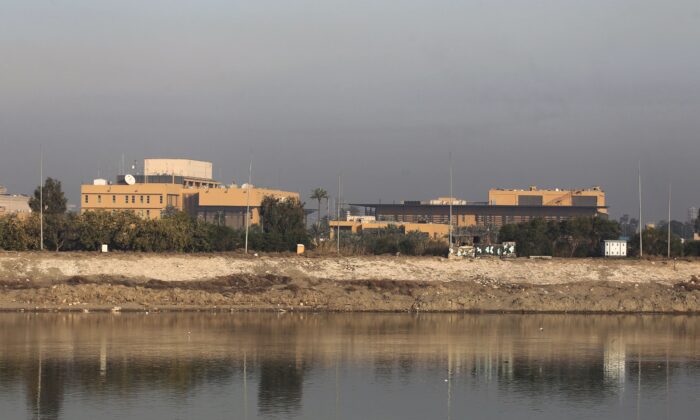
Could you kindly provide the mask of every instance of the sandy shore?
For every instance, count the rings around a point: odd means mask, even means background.
[[[177,309],[364,311],[535,311],[580,312],[700,312],[700,284],[690,281],[695,276],[700,277],[700,261],[680,261],[676,262],[596,259],[512,260],[485,259],[455,261],[432,257],[323,257],[271,256],[151,254],[36,253],[0,253],[0,310],[166,310]]]

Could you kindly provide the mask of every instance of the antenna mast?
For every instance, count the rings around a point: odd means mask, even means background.
[[[638,173],[639,195],[639,255],[641,259],[643,256],[643,233],[642,208],[642,193],[641,170],[641,161],[638,161]]]
[[[252,157],[252,152],[251,155],[249,169],[249,175],[247,189],[247,201],[246,208],[245,241],[245,254],[249,253],[248,252],[249,224],[250,226],[250,197],[251,193],[252,173],[252,166],[253,162]]]
[[[40,250],[44,250],[44,233],[43,212],[44,208],[43,201],[43,182],[44,184],[43,175],[43,147],[40,146]]]
[[[667,236],[667,258],[670,259],[671,257],[671,191],[672,193],[671,187],[672,189],[671,183],[669,183],[668,207],[668,222],[667,231],[668,229]]]
[[[448,229],[449,235],[449,247],[450,251],[452,250],[453,238],[452,229],[453,207],[453,203],[454,199],[453,194],[453,171],[452,158],[452,154],[450,151],[449,158],[449,163],[450,185],[450,190],[449,213],[449,225]]]
[[[336,233],[337,239],[337,251],[339,255],[340,253],[340,223],[341,205],[342,201],[341,200],[341,174],[339,174],[338,177],[338,196],[336,205],[337,209],[337,235]]]

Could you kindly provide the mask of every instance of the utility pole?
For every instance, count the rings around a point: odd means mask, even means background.
[[[249,167],[249,175],[247,187],[247,196],[246,213],[245,236],[245,254],[248,254],[248,240],[249,236],[250,214],[250,201],[252,178],[252,166],[253,162],[252,157],[252,153],[251,155]]]
[[[643,256],[643,233],[644,227],[642,217],[642,193],[641,170],[641,161],[638,161],[638,173],[639,195],[639,252],[640,260]]]
[[[454,197],[453,196],[453,169],[452,158],[452,154],[450,151],[449,158],[449,164],[450,186],[450,190],[449,213],[449,225],[448,229],[449,235],[449,250],[452,250],[453,241],[452,228],[453,206]]]
[[[671,187],[672,189],[671,183],[669,183],[668,207],[668,211],[667,240],[667,258],[670,259],[671,257],[671,191],[672,193]]]
[[[44,250],[44,232],[43,213],[44,209],[43,202],[43,182],[44,184],[43,175],[43,148],[44,147],[40,146],[40,250]]]
[[[337,230],[336,234],[337,238],[337,251],[339,255],[340,253],[340,223],[341,205],[342,201],[341,200],[341,174],[339,174],[338,177],[338,196],[336,205],[337,209]]]

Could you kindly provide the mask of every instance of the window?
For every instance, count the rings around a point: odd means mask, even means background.
[[[163,204],[164,200],[163,195],[160,195],[159,200],[160,200],[160,204]]]
[[[136,202],[136,197],[137,196],[133,195],[132,194],[131,199],[132,204],[135,204]]]
[[[129,197],[127,194],[125,197],[125,203],[128,204],[129,202]]]
[[[115,204],[116,202],[116,195],[113,195],[112,198],[112,203]]]
[[[89,200],[89,196],[87,194],[84,196],[84,200],[85,204],[88,204]]]
[[[150,210],[146,210],[146,214],[149,219],[150,217]]]
[[[150,204],[150,195],[148,196],[146,196],[146,200],[147,204]]]
[[[101,202],[101,195],[98,195],[97,198],[97,203],[100,204]]]

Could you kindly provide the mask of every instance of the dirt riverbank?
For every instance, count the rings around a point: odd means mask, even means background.
[[[700,282],[691,280],[700,276],[700,261],[679,261],[675,262],[589,259],[519,260],[505,261],[494,259],[451,261],[440,258],[386,257],[335,257],[251,256],[214,254],[200,255],[56,253],[0,253],[0,310],[204,310],[427,311],[639,312],[700,312]]]

